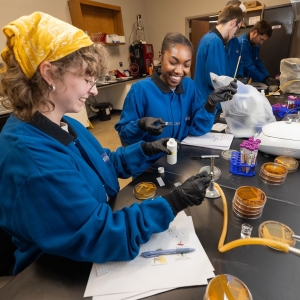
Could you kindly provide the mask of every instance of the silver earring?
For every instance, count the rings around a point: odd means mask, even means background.
[[[51,85],[47,88],[51,91],[55,91],[56,89],[55,85]]]

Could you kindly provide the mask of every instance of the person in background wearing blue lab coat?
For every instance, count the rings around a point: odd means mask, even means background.
[[[160,52],[158,57],[161,63],[161,73],[160,77],[155,71],[150,77],[133,84],[126,97],[121,115],[120,120],[115,126],[122,141],[131,144],[141,140],[148,141],[154,141],[162,137],[172,137],[180,141],[188,135],[200,136],[210,131],[214,122],[216,111],[216,105],[220,102],[226,100],[231,99],[236,92],[237,85],[234,81],[229,85],[215,90],[208,96],[204,97],[191,78],[186,77],[190,71],[193,48],[190,40],[180,33],[168,33],[163,40]],[[162,156],[160,153],[153,157],[152,162]],[[166,122],[172,122],[166,126]]]
[[[178,212],[190,206],[201,204],[210,181],[209,175],[205,172],[192,176],[168,194],[113,212],[108,204],[109,198],[115,196],[119,190],[118,177],[126,178],[137,172],[145,169],[145,164],[151,155],[159,153],[170,153],[166,147],[167,137],[151,142],[139,142],[125,148],[121,147],[114,152],[104,148],[82,124],[63,114],[79,112],[89,96],[97,94],[96,79],[106,68],[107,60],[107,50],[102,45],[94,44],[86,34],[73,26],[41,12],[36,12],[28,16],[24,16],[8,24],[3,30],[7,38],[7,46],[1,54],[7,68],[1,81],[3,92],[9,99],[2,104],[13,111],[0,134],[0,195],[0,227],[11,235],[16,246],[14,275],[18,273],[45,253],[65,257],[73,260],[100,263],[110,261],[124,261],[133,259],[139,254],[140,244],[146,243],[153,233],[165,231]]]
[[[198,45],[196,56],[196,59],[194,81],[202,93],[204,98],[213,92],[214,88],[210,76],[211,72],[220,76],[227,76],[234,77],[235,72],[240,54],[240,46],[238,40],[235,36],[239,31],[243,20],[244,14],[241,8],[235,4],[229,4],[219,14],[216,27],[203,36]],[[241,64],[237,74],[238,76],[241,72]],[[218,109],[221,107],[219,104]]]
[[[241,46],[242,51],[241,56],[241,60],[243,64],[243,70],[244,72],[243,77],[250,77],[255,82],[260,82],[264,83],[269,86],[272,85],[279,85],[279,81],[274,78],[270,77],[269,73],[266,69],[260,57],[260,47],[266,40],[272,36],[272,27],[270,23],[265,20],[261,20],[254,25],[249,32],[244,34],[239,38],[239,42]]]

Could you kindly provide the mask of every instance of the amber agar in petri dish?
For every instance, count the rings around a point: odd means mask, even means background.
[[[155,184],[151,182],[140,182],[140,183],[136,185],[133,189],[133,193],[136,198],[140,200],[144,200],[147,199],[152,198],[156,195],[157,189]]]
[[[252,296],[249,290],[245,284],[241,280],[234,276],[226,274],[221,274],[212,279],[207,286],[205,294],[203,300],[218,300],[222,299],[245,300],[253,300]]]
[[[251,186],[242,186],[236,190],[233,200],[232,208],[235,214],[240,217],[245,218],[254,219],[259,217],[262,213],[263,208],[266,202],[266,197],[265,193],[261,190],[255,187]]]
[[[296,242],[293,238],[292,236],[294,233],[288,226],[282,223],[275,221],[267,221],[262,223],[259,227],[258,232],[259,237],[269,239],[280,242],[285,243],[292,247],[294,246]],[[278,250],[277,248],[271,247],[272,248]]]
[[[287,172],[287,168],[284,166],[276,163],[270,162],[263,164],[261,168],[265,175],[272,177],[281,178],[286,176]]]
[[[265,183],[274,185],[278,185],[282,184],[285,180],[288,170],[284,165],[271,162],[269,162],[262,165],[259,176],[261,180]]]
[[[274,162],[278,164],[284,165],[288,170],[289,173],[292,172],[296,171],[299,165],[298,161],[295,159],[291,157],[285,156],[279,156],[275,158]]]

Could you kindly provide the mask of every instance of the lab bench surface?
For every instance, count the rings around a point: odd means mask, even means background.
[[[187,208],[186,214],[192,216],[196,233],[209,258],[215,269],[215,274],[229,274],[235,276],[244,282],[250,290],[254,300],[263,300],[267,299],[278,300],[297,299],[300,293],[300,275],[299,271],[300,265],[300,258],[288,253],[283,253],[265,246],[247,246],[239,247],[224,253],[218,252],[218,243],[222,228],[223,218],[223,210],[221,198],[212,200],[206,198],[200,206]],[[63,258],[48,255],[44,255],[18,275],[9,283],[0,290],[0,299],[28,300],[65,299],[63,300],[92,299],[83,297],[92,264],[76,262]],[[300,206],[291,203],[268,198],[261,217],[254,220],[239,219],[232,211],[231,203],[235,190],[231,188],[222,187],[227,199],[228,211],[228,229],[226,243],[239,238],[241,225],[245,221],[253,226],[252,237],[258,236],[258,228],[261,223],[268,220],[277,220],[295,229],[300,228]],[[138,182],[145,181],[156,182],[158,174],[156,169],[148,169],[120,192],[110,203],[113,209],[116,210],[138,201],[134,198],[132,192],[133,188]],[[166,300],[181,299],[203,299],[206,286],[195,286],[180,288],[152,296],[146,299]],[[182,176],[167,172],[161,175],[166,185],[158,188],[157,195],[163,195],[170,192],[174,187],[174,183],[182,182]]]

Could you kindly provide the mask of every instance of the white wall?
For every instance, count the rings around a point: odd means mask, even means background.
[[[123,64],[123,69],[128,68],[129,38],[137,14],[141,14],[143,23],[145,28],[146,41],[153,44],[156,59],[164,36],[168,32],[172,32],[177,31],[186,34],[186,18],[192,17],[196,17],[218,12],[227,4],[227,0],[204,1],[198,0],[100,0],[99,2],[120,6],[122,10],[123,23],[126,41],[126,45],[114,46],[110,46],[111,58],[109,66],[109,70],[118,69],[120,60]],[[42,11],[67,22],[71,23],[71,19],[68,6],[67,0],[0,0],[0,28],[22,15],[30,14],[35,11]],[[295,41],[292,52],[292,57],[300,57],[300,31],[299,27],[295,29],[296,34]],[[290,0],[265,0],[261,2],[270,7],[283,4],[290,3]],[[6,41],[2,31],[0,34],[0,50],[4,48]]]
[[[41,11],[71,24],[71,19],[67,0],[0,0],[0,26],[1,30],[0,37],[0,52],[5,47],[6,39],[2,31],[3,26],[23,15],[28,15],[35,11]],[[126,45],[113,46],[109,47],[111,55],[110,63],[108,67],[109,70],[113,70],[119,68],[119,62],[123,62],[123,68],[127,69],[129,65],[128,61],[129,47],[129,38],[133,25],[136,20],[137,14],[141,14],[144,26],[147,28],[147,21],[146,6],[144,1],[134,0],[105,0],[101,1],[95,1],[113,5],[120,6],[122,11],[123,23],[126,41]]]

